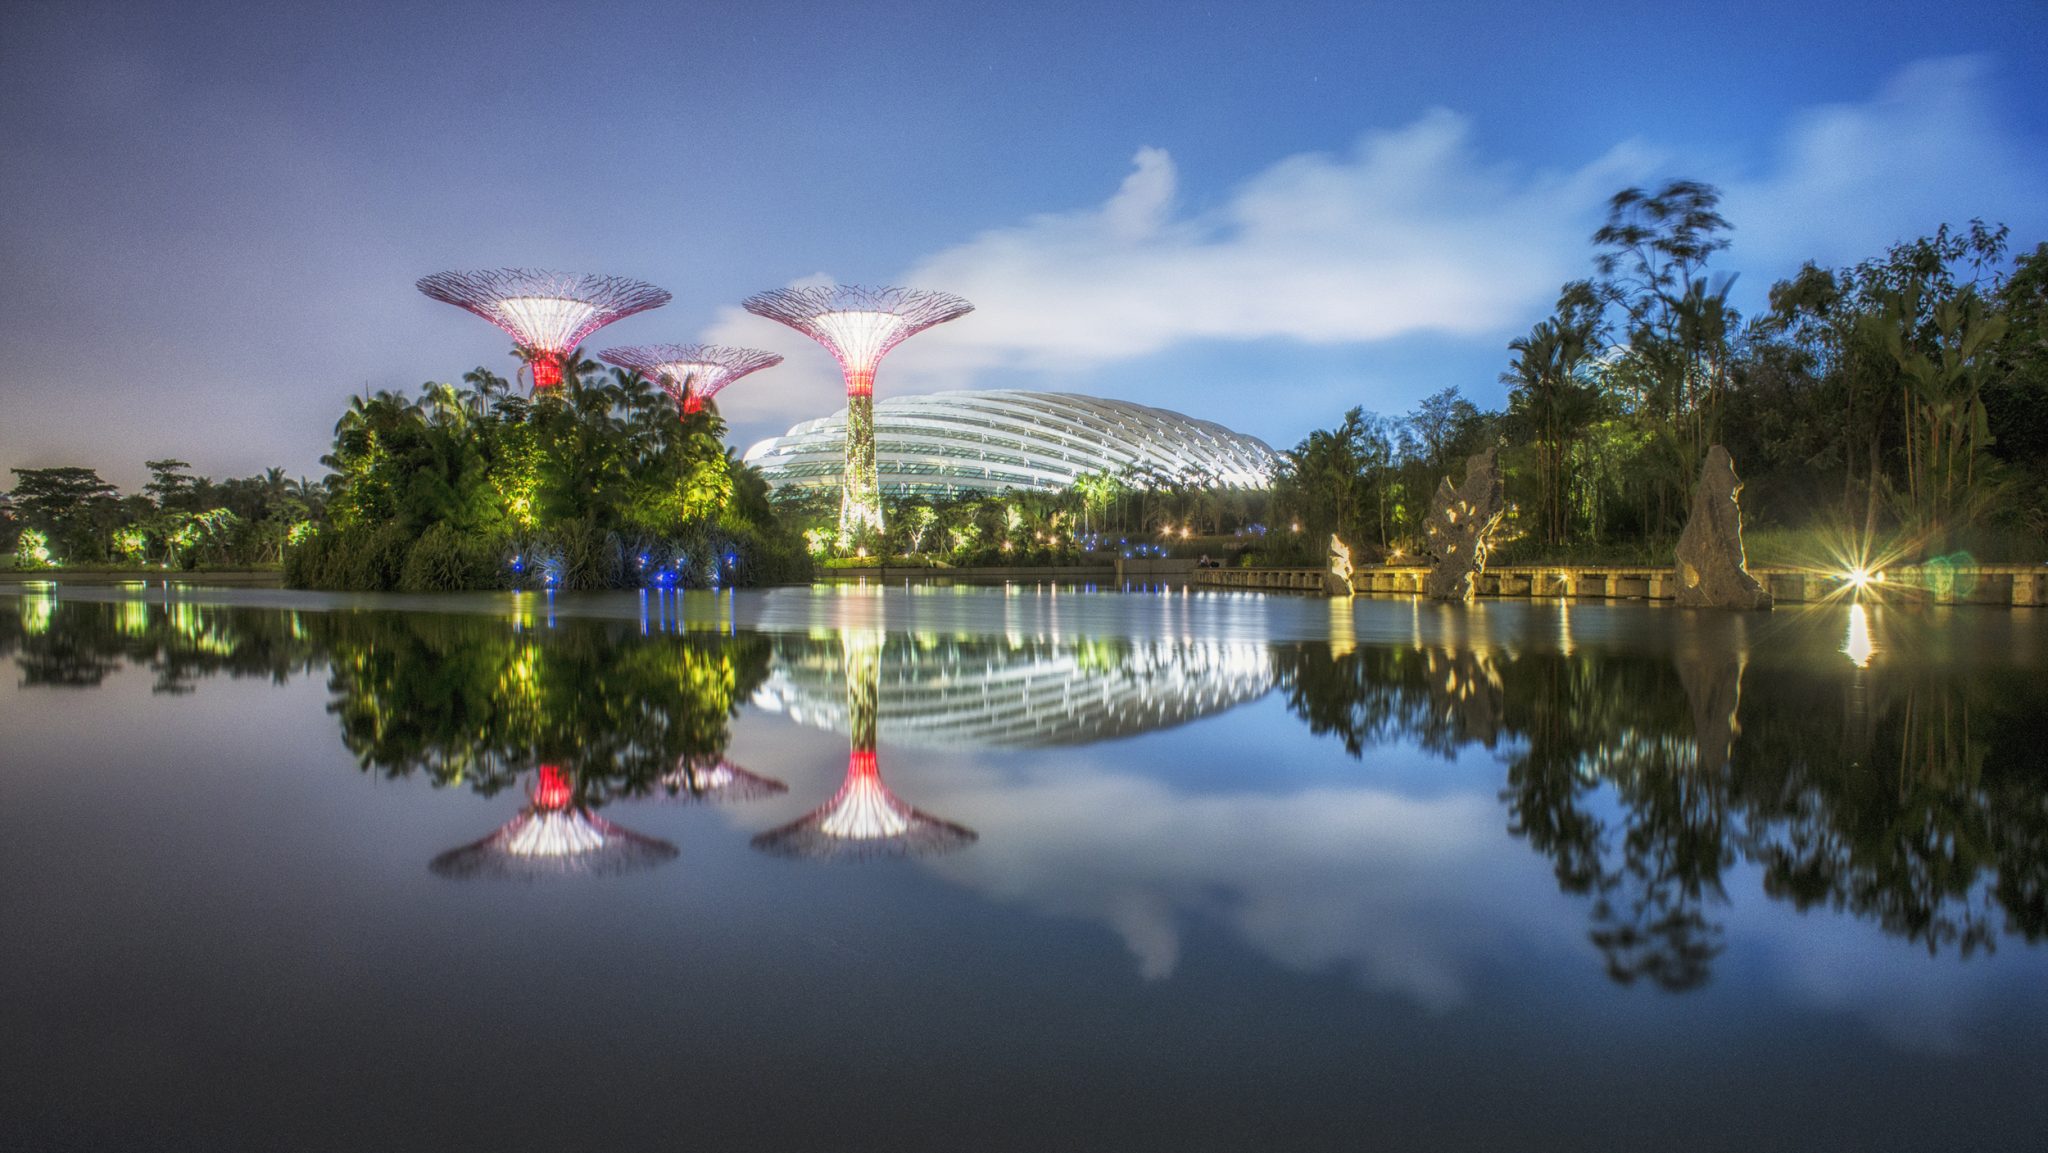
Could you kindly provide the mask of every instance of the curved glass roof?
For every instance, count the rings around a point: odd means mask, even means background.
[[[1215,641],[1044,640],[1019,637],[986,641],[925,637],[912,641],[892,637],[881,654],[877,702],[880,736],[893,743],[940,748],[1035,747],[1083,744],[1181,725],[1261,697],[1274,685],[1273,659],[1264,644]],[[752,699],[755,706],[828,731],[849,731],[846,674],[839,647],[806,638],[776,636],[770,673]]]
[[[878,400],[874,410],[878,473],[882,490],[893,495],[948,495],[962,492],[1065,488],[1081,475],[1100,472],[1133,474],[1139,486],[1149,475],[1244,488],[1266,488],[1278,459],[1272,449],[1258,439],[1165,409],[1071,393],[988,390],[894,396]],[[843,467],[846,410],[797,425],[783,435],[757,443],[746,452],[745,461],[760,468],[771,486],[838,488]]]

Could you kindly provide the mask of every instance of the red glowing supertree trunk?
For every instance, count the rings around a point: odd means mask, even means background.
[[[741,377],[783,362],[780,355],[759,350],[700,344],[661,344],[604,349],[599,355],[605,362],[637,372],[660,385],[675,399],[684,417],[701,410],[705,402]]]
[[[514,268],[492,270],[443,272],[421,278],[416,285],[423,294],[469,311],[510,333],[531,368],[535,390],[560,385],[565,360],[587,336],[618,319],[668,303],[670,293],[635,279],[605,276],[582,275]]]
[[[814,339],[834,355],[842,369],[848,396],[847,438],[839,532],[842,548],[881,534],[883,523],[873,434],[873,392],[875,372],[884,354],[914,334],[972,311],[973,305],[951,294],[895,287],[813,286],[762,292],[742,302],[746,310],[789,326]]]

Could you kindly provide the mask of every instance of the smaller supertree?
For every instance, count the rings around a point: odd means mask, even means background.
[[[587,336],[616,320],[663,305],[671,299],[669,292],[635,279],[512,268],[491,270],[442,272],[421,278],[415,285],[425,295],[471,312],[510,333],[531,370],[534,389],[553,388],[561,384],[564,361]]]
[[[659,779],[657,796],[686,803],[717,802],[744,802],[787,793],[788,787],[783,782],[757,774],[733,764],[721,755],[686,755],[678,760],[676,768]]]
[[[621,828],[595,815],[576,799],[574,784],[556,765],[542,765],[527,808],[492,834],[472,844],[439,854],[430,864],[431,871],[444,877],[533,880],[572,875],[612,875],[651,867],[675,858],[679,852],[673,844]]]
[[[661,385],[676,401],[685,417],[701,410],[706,401],[733,382],[753,372],[779,364],[784,357],[760,350],[701,344],[660,344],[604,349],[598,356],[608,363],[637,372]]]

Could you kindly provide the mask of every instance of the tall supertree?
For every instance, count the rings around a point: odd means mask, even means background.
[[[822,286],[790,288],[757,294],[742,302],[747,310],[797,329],[826,347],[841,364],[848,396],[847,434],[839,533],[842,544],[881,534],[883,519],[875,457],[873,418],[873,385],[877,366],[887,352],[914,334],[972,311],[973,305],[951,294],[895,287]]]
[[[684,417],[701,410],[706,401],[733,382],[753,372],[779,364],[784,358],[778,354],[752,349],[700,344],[658,344],[604,349],[598,356],[608,363],[637,372],[661,385],[676,401]]]
[[[667,291],[634,279],[511,268],[490,270],[443,272],[420,278],[415,284],[423,294],[474,313],[511,334],[531,370],[535,390],[560,385],[565,358],[590,334],[619,319],[663,305],[672,298]]]
[[[933,854],[960,848],[979,839],[972,829],[925,813],[900,800],[883,783],[877,763],[876,742],[882,638],[879,634],[851,633],[843,635],[851,747],[846,777],[832,799],[796,821],[755,836],[754,847],[781,856],[842,859]]]
[[[542,765],[528,805],[516,817],[482,840],[438,855],[429,865],[436,874],[457,879],[486,878],[532,880],[573,875],[612,875],[656,866],[679,855],[671,843],[627,830],[597,816],[576,799],[574,782],[555,765]]]

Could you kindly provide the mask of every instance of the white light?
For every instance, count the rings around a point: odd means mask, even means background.
[[[1868,667],[1876,649],[1870,633],[1868,615],[1864,604],[1851,604],[1846,638],[1841,650],[1857,668]]]
[[[561,297],[530,296],[505,298],[496,302],[496,307],[506,325],[520,334],[523,342],[539,349],[552,352],[567,352],[586,332],[584,327],[597,313],[597,307],[585,301]]]
[[[820,831],[831,837],[854,840],[874,840],[900,836],[910,828],[910,821],[901,803],[888,793],[878,777],[870,773],[855,772],[846,783],[829,814],[819,825]]]
[[[895,313],[876,311],[836,311],[818,314],[811,323],[831,339],[834,350],[844,366],[850,370],[871,372],[882,356],[902,338],[906,323],[903,317]]]

